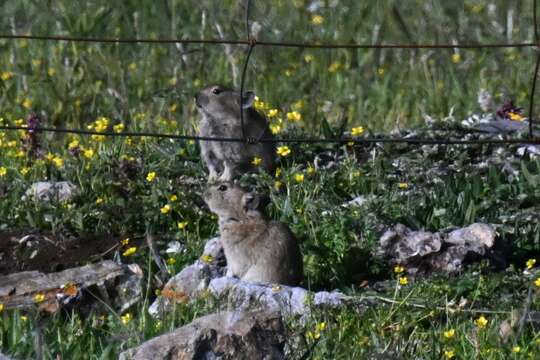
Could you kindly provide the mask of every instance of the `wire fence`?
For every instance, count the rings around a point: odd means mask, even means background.
[[[538,0],[533,0],[533,10],[534,42],[516,43],[461,44],[324,44],[313,42],[302,43],[288,42],[259,41],[252,37],[250,26],[250,20],[251,0],[246,0],[245,7],[245,22],[246,40],[200,39],[178,39],[120,38],[105,38],[70,36],[12,34],[0,34],[0,39],[50,41],[84,42],[110,44],[191,44],[214,45],[230,45],[247,46],[245,59],[242,70],[240,92],[240,110],[241,136],[236,138],[208,137],[193,135],[185,135],[150,132],[100,132],[88,130],[63,128],[14,126],[0,125],[0,130],[66,133],[85,135],[96,135],[114,137],[146,137],[209,141],[256,143],[260,142],[283,143],[392,143],[454,145],[497,144],[527,144],[540,145],[540,137],[534,137],[534,101],[540,67],[540,35],[538,25]],[[252,138],[246,136],[244,120],[244,113],[242,106],[246,76],[250,58],[256,46],[310,49],[412,49],[474,49],[497,48],[536,48],[537,52],[529,99],[528,118],[528,139],[486,139],[464,140],[400,137],[396,138],[361,138],[342,136],[335,138]]]

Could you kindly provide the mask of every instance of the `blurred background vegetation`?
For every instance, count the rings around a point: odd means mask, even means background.
[[[424,124],[424,114],[440,119],[451,114],[460,119],[477,110],[476,97],[479,88],[485,88],[499,99],[510,97],[520,106],[527,107],[535,55],[534,49],[414,50],[326,50],[256,47],[248,71],[247,88],[252,89],[270,106],[286,109],[301,100],[305,129],[314,136],[321,132],[323,122],[337,124],[345,116],[351,125],[360,124],[372,130],[385,131]],[[243,46],[233,46],[227,50],[222,46],[194,45],[102,44],[86,43],[0,40],[0,71],[6,73],[0,86],[0,106],[4,117],[21,117],[30,109],[46,112],[51,124],[65,126],[82,126],[102,115],[131,124],[135,113],[145,113],[149,116],[148,128],[160,121],[168,122],[172,130],[179,126],[182,132],[192,130],[194,117],[193,94],[204,85],[211,83],[238,84],[240,79],[234,78],[232,68],[241,69],[245,54]],[[378,44],[383,43],[427,44],[533,42],[532,0],[514,1],[383,1],[371,2],[330,0],[322,1],[268,1],[254,0],[251,13],[252,29],[257,39],[271,41]],[[245,39],[244,1],[191,1],[177,0],[148,2],[129,0],[120,3],[100,0],[80,2],[19,0],[1,2],[0,33],[133,38],[207,38]]]

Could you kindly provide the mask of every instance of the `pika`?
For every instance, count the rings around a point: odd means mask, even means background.
[[[276,221],[268,221],[263,212],[264,205],[261,196],[256,193],[247,191],[235,183],[229,182],[221,182],[208,187],[202,196],[212,212],[218,215],[220,235],[227,263],[227,276],[236,276],[246,281],[283,284],[288,285],[297,285],[303,280],[303,264],[301,252],[295,236],[286,224]]]
[[[209,181],[230,181],[246,172],[255,172],[260,168],[272,173],[275,167],[275,144],[270,142],[250,144],[245,142],[207,141],[201,140],[200,145],[202,158],[209,171]],[[199,127],[201,137],[242,138],[243,133],[240,115],[240,92],[220,85],[212,85],[203,89],[195,96],[196,106],[202,118]],[[241,106],[243,113],[245,134],[247,138],[259,139],[263,138],[268,139],[273,138],[268,126],[266,118],[252,107],[256,98],[253,92],[248,91],[244,93]]]

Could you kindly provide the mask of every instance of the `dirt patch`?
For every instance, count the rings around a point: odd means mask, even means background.
[[[46,273],[54,272],[112,257],[117,249],[122,251],[121,239],[108,235],[85,235],[77,238],[61,239],[48,234],[26,231],[28,232],[0,232],[0,276],[23,271],[40,271]],[[138,246],[142,239],[130,241],[130,246]]]

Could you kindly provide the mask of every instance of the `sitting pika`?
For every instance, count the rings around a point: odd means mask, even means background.
[[[303,266],[302,257],[298,243],[288,226],[278,221],[268,221],[262,212],[263,204],[259,195],[245,190],[238,185],[230,182],[222,182],[210,186],[204,193],[204,199],[212,212],[218,215],[219,219],[220,238],[223,246],[227,263],[227,276],[236,276],[246,281],[297,285],[303,280]]]
[[[275,145],[270,142],[250,144],[244,142],[208,141],[200,141],[202,158],[209,170],[209,181],[215,180],[219,177],[219,181],[230,181],[246,172],[255,172],[259,166],[271,173],[274,171],[275,155]],[[240,92],[221,86],[212,85],[199,92],[196,96],[196,102],[197,108],[202,117],[200,125],[200,136],[207,137],[242,138],[243,134],[240,115]],[[266,118],[253,108],[255,97],[254,92],[245,92],[242,104],[245,134],[248,139],[272,138]]]

